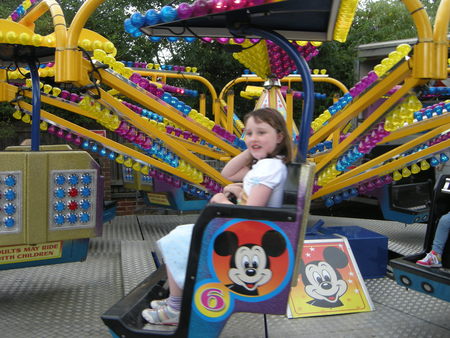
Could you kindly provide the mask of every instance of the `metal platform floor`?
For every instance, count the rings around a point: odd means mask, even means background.
[[[75,337],[111,337],[107,328],[100,319],[100,315],[147,276],[154,268],[150,253],[156,240],[178,224],[195,222],[196,215],[117,216],[112,222],[105,224],[103,237],[91,239],[88,257],[85,262],[62,264],[0,271],[0,338],[43,337],[48,338]],[[366,285],[375,307],[373,312],[297,319],[288,319],[282,316],[268,316],[269,337],[450,337],[450,303],[401,287],[388,278],[366,280]],[[406,225],[395,222],[314,216],[310,216],[310,223],[323,219],[326,226],[347,225],[358,225],[385,235],[389,237],[389,249],[402,254],[408,254],[420,251],[425,233],[425,224]],[[221,337],[264,337],[263,316],[258,314],[236,314],[228,322]]]

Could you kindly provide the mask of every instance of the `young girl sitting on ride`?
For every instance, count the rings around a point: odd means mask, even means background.
[[[432,246],[432,250],[426,254],[425,258],[417,261],[416,264],[426,267],[442,267],[442,254],[447,240],[449,235],[450,229],[450,212],[440,217],[436,230],[435,235]]]
[[[210,203],[234,204],[229,200],[231,195],[236,195],[239,204],[254,206],[280,207],[282,204],[284,183],[287,175],[287,169],[286,164],[290,162],[292,155],[292,144],[283,117],[277,110],[270,108],[262,108],[249,113],[244,117],[245,127],[245,141],[247,149],[228,162],[221,172],[224,177],[234,182],[240,182],[225,187],[224,192],[213,196]],[[141,314],[145,320],[152,324],[178,325],[183,290],[191,238],[194,224],[180,225],[158,241],[158,245],[166,265],[170,295],[167,299],[155,300],[150,303],[150,309],[144,309]]]

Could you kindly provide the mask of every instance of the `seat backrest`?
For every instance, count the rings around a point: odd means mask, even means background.
[[[284,187],[283,207],[296,207],[297,201],[298,185],[298,181],[300,174],[300,163],[291,163],[287,165],[288,172]]]
[[[290,192],[294,193],[293,182],[296,181],[297,191],[295,202],[296,208],[269,208],[242,206],[208,205],[197,220],[192,237],[179,330],[182,330],[188,324],[187,332],[190,337],[200,336],[205,337],[205,330],[200,328],[208,327],[208,337],[218,336],[229,317],[233,312],[247,312],[285,315],[292,281],[298,281],[298,275],[294,272],[301,253],[309,210],[309,205],[314,177],[314,163],[299,165],[291,165],[289,170]],[[296,171],[298,176],[293,179]]]

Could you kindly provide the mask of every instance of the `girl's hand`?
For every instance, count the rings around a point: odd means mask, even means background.
[[[217,193],[211,198],[210,203],[228,204],[232,204],[225,195],[224,193]]]
[[[234,183],[228,185],[224,188],[223,192],[227,197],[230,193],[237,197],[239,197],[243,189],[243,184],[241,183]]]

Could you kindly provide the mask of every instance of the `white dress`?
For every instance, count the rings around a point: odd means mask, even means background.
[[[165,236],[160,239],[157,243],[167,268],[171,271],[173,277],[178,286],[183,290],[192,233],[194,224],[186,224],[178,226]],[[253,185],[262,184],[272,189],[271,195],[267,205],[269,207],[280,207],[282,204],[284,183],[287,176],[287,168],[280,158],[267,158],[258,161],[246,175],[243,180],[243,188],[245,193],[249,196]]]

